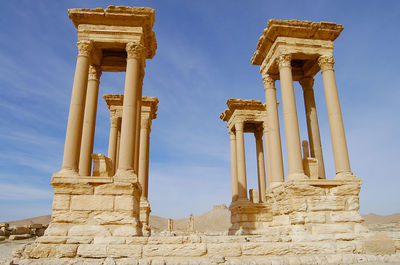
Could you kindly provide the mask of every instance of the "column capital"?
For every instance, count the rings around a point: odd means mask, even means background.
[[[275,86],[275,80],[270,76],[272,75],[266,74],[262,74],[262,78],[264,86],[264,90],[271,89],[276,89]]]
[[[91,41],[78,41],[77,44],[78,52],[78,56],[84,56],[88,57],[90,56],[92,52],[94,47],[93,46],[93,42]]]
[[[133,58],[134,59],[142,59],[144,56],[145,47],[140,43],[132,42],[130,42],[126,44],[127,59],[128,58],[129,59]]]
[[[320,56],[318,59],[318,64],[320,67],[322,71],[322,72],[328,70],[333,70],[333,67],[335,62],[333,56]]]
[[[244,121],[240,120],[236,122],[235,125],[235,130],[238,131],[243,131],[244,127]]]
[[[99,81],[102,73],[101,68],[100,66],[96,65],[90,65],[89,69],[89,73],[88,80],[92,80]]]
[[[312,77],[303,77],[299,82],[302,87],[304,91],[307,90],[312,90],[313,88],[314,82],[314,78]]]
[[[230,139],[233,140],[236,138],[236,135],[234,131],[230,130],[229,131]]]
[[[278,65],[279,69],[285,68],[286,67],[291,68],[291,61],[292,57],[291,54],[283,54],[279,56],[278,56],[276,60],[276,61]]]

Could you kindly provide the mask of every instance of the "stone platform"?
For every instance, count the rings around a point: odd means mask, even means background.
[[[344,237],[340,239],[333,240],[327,237],[316,237],[307,242],[303,242],[295,235],[280,236],[275,233],[265,236],[204,236],[194,235],[190,236],[150,237],[113,237],[93,234],[83,237],[76,237],[74,242],[68,236],[49,236],[41,238],[35,243],[15,250],[14,256],[16,264],[138,264],[347,264],[363,262],[400,262],[400,245],[389,238],[377,238],[373,232],[367,232],[363,237],[350,241]]]

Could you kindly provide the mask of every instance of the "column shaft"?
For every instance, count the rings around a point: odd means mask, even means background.
[[[266,176],[266,183],[267,187],[270,187],[271,183],[271,177],[272,175],[271,170],[271,166],[270,147],[268,144],[269,140],[267,139],[270,137],[267,127],[266,120],[264,123],[264,139],[265,151],[266,167],[267,171]]]
[[[281,84],[282,101],[286,143],[288,162],[288,180],[299,179],[305,179],[302,161],[302,157],[298,121],[296,106],[293,83],[291,65],[291,55],[281,55],[278,59]]]
[[[141,117],[140,143],[139,146],[140,146],[139,155],[139,161],[138,172],[139,182],[141,185],[142,189],[141,200],[147,201],[148,200],[147,196],[148,192],[147,188],[148,186],[148,176],[146,175],[147,169],[148,158],[148,153],[149,129],[150,125],[149,124],[149,119],[147,118]]]
[[[267,115],[267,131],[266,144],[267,156],[267,166],[270,168],[268,177],[270,186],[275,186],[284,181],[284,175],[282,155],[282,151],[280,131],[279,122],[278,111],[277,107],[278,107],[276,95],[275,81],[268,75],[263,75],[264,86],[265,88]]]
[[[118,171],[134,171],[136,138],[137,130],[136,118],[137,120],[137,99],[140,79],[139,75],[142,62],[142,47],[140,44],[128,43],[126,49],[128,56],[127,60],[126,75],[123,104],[121,132]]]
[[[118,118],[114,116],[116,114],[111,112],[110,125],[110,132],[108,150],[108,156],[112,161],[114,170],[115,172],[116,158],[117,151],[118,129]]]
[[[265,197],[266,187],[265,163],[264,159],[263,144],[262,137],[262,133],[262,131],[255,132],[257,161],[258,177],[259,197],[260,202],[264,202],[266,201]]]
[[[246,200],[248,199],[247,194],[247,179],[246,175],[245,154],[244,134],[243,130],[244,124],[241,120],[241,122],[237,122],[235,125],[236,133],[236,140],[237,162],[238,184],[238,199]]]
[[[236,136],[234,132],[230,131],[229,133],[230,137],[230,144],[231,172],[231,176],[232,196],[232,202],[237,200],[238,198],[238,180],[237,165],[237,161],[236,142]]]
[[[115,172],[117,171],[119,163],[120,146],[121,134],[121,125],[122,121],[120,117],[118,120],[118,125],[117,140],[117,144],[115,160],[116,161],[115,168]]]
[[[329,56],[323,56],[318,59],[318,62],[321,68],[325,92],[326,102],[331,134],[331,138],[334,156],[336,172],[336,177],[340,178],[349,176],[353,177],[350,166],[348,151],[342,117],[340,104],[333,67],[334,63],[333,57]]]
[[[316,107],[313,87],[314,79],[311,77],[307,77],[300,80],[300,83],[303,88],[303,92],[305,109],[306,115],[308,136],[309,140],[311,157],[317,158],[318,162],[318,176],[321,180],[326,178],[325,174],[325,170],[322,150],[318,120]]]
[[[79,159],[84,113],[88,76],[89,65],[92,48],[92,43],[80,41],[77,45],[79,52],[77,59],[71,99],[65,142],[62,166],[62,171],[68,171],[74,174],[78,174]]]
[[[91,65],[89,69],[89,74],[85,107],[85,110],[82,136],[81,149],[79,165],[79,174],[82,176],[91,176],[92,160],[91,154],[93,153],[93,149],[95,130],[97,107],[98,96],[99,88],[99,81],[101,73],[99,67]]]
[[[140,75],[139,87],[137,90],[137,114],[136,123],[137,129],[136,127],[137,132],[140,132],[141,128],[141,116],[142,88],[142,75]],[[140,133],[137,133],[136,136],[135,143],[136,141],[135,148],[135,158],[134,169],[137,173],[138,171],[139,161],[140,141]]]

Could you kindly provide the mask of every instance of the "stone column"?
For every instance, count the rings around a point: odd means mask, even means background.
[[[87,90],[85,109],[83,128],[80,156],[79,167],[79,174],[82,176],[91,176],[92,159],[91,155],[93,152],[93,145],[94,141],[96,120],[97,106],[99,86],[100,81],[101,71],[100,67],[98,66],[91,65],[89,69],[89,74]]]
[[[279,70],[281,83],[281,88],[285,133],[288,163],[288,175],[287,180],[306,179],[303,168],[299,129],[293,83],[291,64],[291,54],[285,54],[279,56],[277,60],[279,66]]]
[[[121,140],[120,142],[121,136],[121,127],[122,119],[120,118],[118,118],[118,127],[117,140],[117,144],[115,160],[116,160],[115,169],[114,168],[115,172],[116,172],[118,168],[119,162],[120,144]]]
[[[118,140],[118,119],[115,115],[115,112],[111,112],[110,123],[110,132],[108,150],[108,157],[112,160],[114,171],[115,174],[116,164],[116,159]]]
[[[140,142],[139,147],[140,145],[139,156],[139,163],[138,170],[139,184],[140,182],[142,188],[141,201],[148,201],[148,182],[147,167],[148,162],[149,164],[148,158],[148,154],[149,150],[148,149],[149,145],[148,144],[149,140],[150,126],[151,120],[150,122],[149,118],[142,117],[141,119]]]
[[[231,175],[232,195],[232,202],[237,200],[238,198],[238,182],[237,165],[237,161],[236,142],[236,137],[235,133],[230,130],[229,133],[230,137],[230,141],[231,167]]]
[[[140,77],[139,86],[137,90],[137,116],[136,120],[137,132],[140,132],[141,128],[141,112],[142,92],[142,87],[143,83],[144,71],[141,71]],[[135,148],[135,158],[134,169],[137,173],[138,172],[139,162],[140,140],[140,133],[137,133],[136,136],[135,143],[136,141]]]
[[[347,146],[339,99],[333,67],[334,63],[334,60],[332,56],[322,56],[318,58],[318,63],[321,68],[325,92],[326,102],[331,134],[331,138],[334,156],[336,172],[336,178],[355,177],[351,171]]]
[[[236,136],[236,140],[237,162],[238,184],[238,199],[241,200],[246,200],[248,199],[247,194],[247,180],[246,176],[245,155],[244,133],[243,129],[244,129],[244,121],[240,121],[235,124]]]
[[[265,165],[263,148],[262,131],[257,131],[253,134],[255,135],[256,143],[257,164],[258,173],[258,177],[259,197],[259,201],[261,202],[265,202],[266,200],[265,196],[266,188],[266,184]]]
[[[124,175],[124,171],[130,176],[134,172],[136,136],[137,132],[136,120],[137,118],[137,99],[140,80],[140,71],[142,64],[144,47],[140,44],[131,42],[126,45],[127,58],[126,75],[123,104],[120,147],[118,168],[117,175]]]
[[[88,78],[88,74],[90,61],[90,56],[93,49],[93,44],[88,41],[79,41],[77,45],[79,53],[78,53],[75,73],[72,91],[72,93],[66,133],[62,166],[60,173],[62,174],[78,176],[78,171],[83,122],[85,102]]]
[[[267,166],[270,167],[268,178],[272,188],[277,185],[278,185],[284,181],[284,176],[282,154],[281,140],[280,133],[278,112],[277,105],[278,107],[276,95],[275,80],[267,74],[263,74],[262,76],[265,89],[266,100],[267,116],[267,124],[264,128],[264,135],[266,127],[267,127],[267,132],[265,144],[266,144],[267,155],[269,158],[269,160],[267,156]]]
[[[326,179],[325,172],[324,163],[321,143],[320,134],[315,101],[313,85],[315,80],[311,77],[306,77],[302,79],[299,82],[303,88],[303,92],[305,108],[307,124],[308,135],[310,147],[311,157],[318,159],[318,178],[322,179]]]
[[[268,145],[269,139],[268,141],[269,134],[267,126],[267,121],[264,121],[263,127],[264,137],[265,152],[266,156],[265,158],[266,160],[266,171],[267,169],[266,176],[266,184],[269,188],[271,184],[271,163],[270,150],[270,146]]]

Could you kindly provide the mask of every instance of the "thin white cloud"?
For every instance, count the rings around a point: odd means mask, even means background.
[[[0,201],[21,201],[44,200],[51,200],[53,195],[50,188],[46,189],[42,189],[31,186],[18,185],[7,183],[0,183],[0,190],[1,188],[0,197]]]

